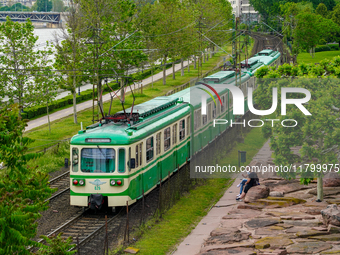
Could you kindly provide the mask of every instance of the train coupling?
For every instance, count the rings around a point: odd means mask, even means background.
[[[100,210],[102,206],[104,203],[104,198],[102,194],[91,194],[89,200],[89,207],[94,210]]]

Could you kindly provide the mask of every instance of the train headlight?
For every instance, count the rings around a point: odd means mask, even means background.
[[[85,184],[84,180],[79,180],[79,185],[83,186]]]
[[[78,185],[78,180],[73,180],[73,185]]]
[[[122,181],[120,180],[118,180],[117,183],[117,185],[122,185]]]
[[[110,183],[111,186],[114,186],[116,184],[115,180],[111,180]]]

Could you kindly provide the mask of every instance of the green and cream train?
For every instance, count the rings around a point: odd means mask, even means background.
[[[217,94],[213,95],[216,99],[218,93],[221,104],[215,104],[213,98],[208,98],[206,104],[206,114],[202,115],[201,103],[198,99],[202,88],[213,87],[217,84],[235,84],[235,71],[221,71],[202,79],[202,83],[169,96],[157,97],[147,102],[137,105],[133,109],[134,116],[139,116],[132,121],[113,121],[109,119],[105,119],[78,132],[71,140],[70,195],[70,204],[76,206],[98,208],[105,202],[110,207],[123,206],[127,203],[132,204],[144,194],[148,193],[152,190],[171,173],[175,172],[189,160],[193,154],[197,153],[216,137],[227,129],[229,125],[219,125],[214,128],[212,122],[214,118],[233,120],[232,98],[229,90],[220,86],[214,89]],[[279,51],[264,50],[242,64],[241,75],[237,75],[237,84],[246,95],[247,87],[255,87],[255,81],[254,72],[263,65],[279,65],[281,60]],[[245,96],[245,109],[247,112],[247,100]],[[126,110],[129,114],[131,109]]]

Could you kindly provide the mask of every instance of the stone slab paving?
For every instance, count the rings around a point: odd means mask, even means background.
[[[258,199],[252,203],[236,202],[235,197],[239,190],[236,186],[239,182],[240,175],[220,200],[201,221],[193,231],[186,237],[173,254],[178,255],[216,255],[229,254],[248,255],[253,254],[266,255],[340,254],[340,219],[337,226],[336,219],[340,218],[340,205],[337,211],[335,200],[340,201],[340,188],[334,187],[325,189],[326,196],[332,196],[331,202],[325,199],[320,203],[315,202],[316,198],[315,193],[316,183],[307,186],[299,185],[299,180],[288,181],[273,175],[260,179],[260,183],[273,191],[281,192],[284,197],[268,197],[264,199]],[[253,159],[250,165],[271,165],[273,161],[268,141]],[[299,153],[297,148],[294,153]],[[323,209],[323,216],[320,214]],[[329,217],[328,213],[333,213]],[[332,219],[331,224],[328,219]]]

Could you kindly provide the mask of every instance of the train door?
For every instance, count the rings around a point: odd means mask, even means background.
[[[191,154],[189,153],[191,152],[190,149],[191,143],[192,142],[188,141],[187,146],[187,158],[186,156],[187,159],[191,158]]]
[[[178,163],[177,154],[177,150],[175,149],[173,153],[173,167],[172,171],[174,171],[177,167]]]
[[[135,178],[136,182],[136,197],[138,197],[142,196],[143,188],[143,177],[141,172],[139,172],[138,174],[137,172],[137,177]],[[135,150],[136,155],[135,162],[137,170],[142,168],[142,147],[143,143],[139,143],[141,144],[136,145],[136,152]]]

